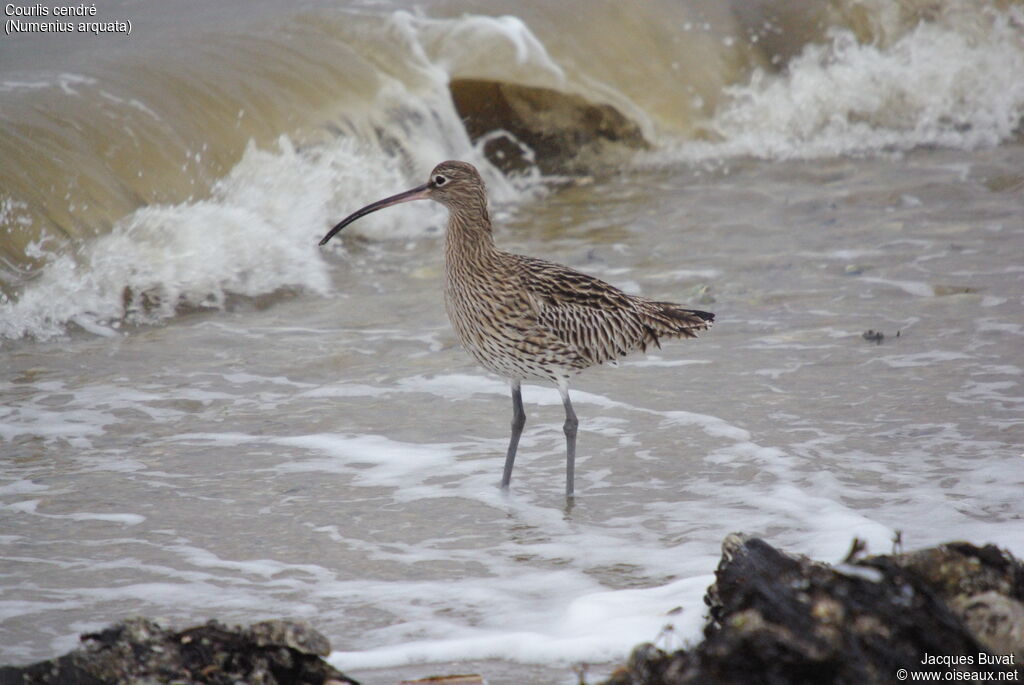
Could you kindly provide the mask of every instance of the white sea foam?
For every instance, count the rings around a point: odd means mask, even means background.
[[[496,172],[469,139],[447,89],[452,78],[480,78],[562,90],[615,106],[662,146],[656,157],[699,159],[752,155],[763,157],[815,157],[931,145],[971,148],[995,144],[1010,137],[1024,114],[1024,51],[1014,7],[1004,12],[977,9],[968,20],[947,19],[924,22],[885,45],[858,43],[850,32],[833,31],[826,45],[808,45],[779,76],[758,72],[747,85],[737,87],[709,125],[721,140],[712,143],[660,140],[648,115],[635,103],[602,82],[575,71],[571,78],[526,23],[515,17],[466,16],[454,19],[433,19],[399,11],[387,19],[406,44],[406,57],[423,78],[416,89],[382,71],[374,112],[366,123],[403,141],[402,155],[385,152],[378,142],[343,138],[298,149],[285,136],[269,151],[250,147],[208,198],[175,205],[145,207],[118,221],[112,231],[72,250],[56,249],[48,239],[41,243],[47,266],[12,302],[0,302],[0,338],[51,337],[62,334],[69,323],[98,335],[116,335],[121,321],[149,323],[173,316],[179,307],[222,307],[230,295],[255,296],[295,287],[326,295],[330,290],[329,268],[315,242],[333,222],[365,203],[409,187],[438,160],[454,156],[477,163],[487,179],[493,199],[500,203],[524,198],[524,190]],[[374,214],[348,230],[374,239],[418,236],[441,227],[444,211],[425,202]],[[92,79],[62,73],[57,85],[70,95]],[[702,277],[715,272],[704,270],[690,273]]]
[[[711,577],[700,575],[651,588],[608,591],[579,574],[564,572],[520,572],[484,580],[465,580],[459,583],[406,583],[394,588],[396,605],[406,607],[420,597],[430,597],[439,604],[469,604],[478,608],[478,618],[472,626],[446,622],[432,612],[422,618],[374,632],[391,646],[355,651],[335,651],[329,660],[340,669],[355,670],[408,664],[481,659],[503,659],[532,664],[567,664],[580,661],[605,662],[635,645],[632,636],[645,635],[654,640],[669,623],[681,634],[694,634],[701,623],[700,611],[686,612],[678,616],[666,616],[666,611],[680,604],[697,607]],[[385,589],[360,586],[359,590],[377,594]],[[424,631],[437,637],[423,638]]]
[[[35,493],[50,490],[48,486],[22,479],[18,479],[4,485],[0,486],[0,496],[15,494]]]
[[[621,362],[624,366],[668,368],[711,363],[709,360],[690,359],[682,360],[668,360],[649,357],[649,358],[626,362]]]
[[[112,513],[76,512],[69,514],[51,514],[40,512],[39,507],[41,500],[25,500],[14,503],[0,506],[3,509],[50,519],[59,519],[75,521],[97,521],[118,523],[129,526],[138,525],[146,520],[144,516],[130,513]]]
[[[883,553],[899,527],[909,548],[961,538],[1024,552],[1019,530],[1023,460],[1011,437],[1019,431],[1022,395],[1013,344],[1024,333],[1013,289],[972,262],[914,263],[915,254],[942,252],[907,221],[905,243],[859,240],[854,231],[831,237],[797,222],[792,243],[766,240],[756,259],[732,252],[699,270],[678,272],[670,259],[652,266],[673,278],[723,278],[732,324],[702,338],[687,361],[671,350],[627,364],[598,391],[572,391],[581,419],[577,502],[568,508],[561,493],[564,451],[559,394],[543,384],[523,387],[531,416],[510,492],[497,487],[507,436],[508,384],[481,373],[433,373],[452,360],[451,336],[388,321],[374,329],[343,326],[296,303],[281,308],[187,322],[126,339],[29,346],[10,356],[11,377],[0,383],[0,448],[5,456],[0,502],[7,525],[0,539],[10,594],[2,600],[4,662],[40,660],[71,648],[77,632],[95,630],[124,614],[167,615],[182,628],[213,617],[242,624],[272,616],[307,616],[333,641],[332,662],[346,670],[491,657],[534,664],[621,660],[640,641],[659,640],[667,647],[698,639],[722,534],[741,529],[788,550],[838,562],[855,534]],[[114,242],[90,244],[67,278],[81,303],[117,294],[118,272],[138,287],[167,279],[202,305],[216,306],[231,293],[290,285],[330,293],[315,242],[331,222],[367,201],[422,181],[371,148],[294,147],[286,140],[271,150],[250,150],[213,197],[126,218],[119,237],[144,264],[135,274],[110,255]],[[433,25],[408,19],[435,88],[455,69],[459,20]],[[417,236],[440,220],[437,208],[424,203],[377,215],[352,228],[373,236]],[[877,347],[860,344],[855,323],[864,312],[927,324],[930,333]],[[849,299],[819,261],[883,259],[887,277]],[[514,21],[473,21],[465,28],[493,38],[528,67],[544,57]],[[785,303],[761,296],[764,259],[793,261],[800,291]],[[932,279],[955,273],[993,293],[971,312],[969,298],[936,298]],[[434,105],[420,99],[430,138],[412,166],[466,142],[443,142],[452,121],[430,123]],[[653,375],[688,363],[700,412],[675,411],[685,394]],[[718,237],[735,230],[744,242],[762,239],[767,228],[749,217],[712,225]],[[238,246],[240,264],[269,267],[267,278],[234,271],[234,239],[268,240],[272,247]],[[359,353],[353,368],[325,359],[326,339]],[[112,322],[91,311],[71,316],[100,333],[118,333]],[[952,170],[967,181],[992,160],[980,154]],[[164,248],[201,253],[207,266],[181,264]],[[232,235],[207,239],[183,224],[194,220]],[[39,302],[63,292],[44,274]],[[989,244],[990,234],[962,236],[970,249]],[[397,104],[410,96],[397,81],[386,86]],[[276,249],[277,240],[303,243],[291,256]],[[836,55],[868,62],[868,47]],[[293,197],[325,204],[324,210],[291,205]],[[842,162],[868,176],[874,163]],[[420,284],[395,273],[396,289]],[[261,220],[242,231],[238,223],[255,214]],[[983,191],[985,202],[1010,194]]]
[[[911,354],[896,355],[896,354],[882,356],[874,363],[880,363],[892,368],[921,367],[934,368],[938,363],[970,359],[971,355],[960,352],[935,350],[933,351]]]
[[[872,277],[861,277],[860,280],[864,282],[891,286],[909,294],[919,297],[934,297],[936,293],[935,286],[930,284],[916,281],[897,280],[891,279]]]
[[[319,565],[288,563],[270,559],[250,559],[242,561],[225,559],[209,550],[187,545],[174,545],[169,548],[180,556],[182,560],[195,567],[203,569],[223,569],[240,572],[252,576],[260,576],[262,582],[283,580],[278,576],[298,572],[312,580],[325,581],[333,579],[333,574]],[[211,580],[217,577],[215,573],[210,575]]]
[[[21,436],[29,435],[45,440],[63,439],[80,446],[89,444],[89,438],[103,433],[101,426],[110,415],[106,412],[88,408],[62,409],[54,409],[36,404],[25,404],[0,416],[0,439],[12,441]]]
[[[112,514],[85,512],[77,512],[77,513],[65,515],[47,515],[51,518],[62,518],[75,521],[100,521],[116,523],[120,523],[126,525],[137,525],[147,520],[144,516],[136,514],[125,513],[119,514]]]
[[[112,232],[85,245],[80,256],[56,255],[40,277],[29,285],[16,302],[1,304],[0,335],[13,338],[28,334],[43,338],[60,334],[69,320],[94,331],[107,330],[124,318],[142,323],[172,316],[179,306],[221,307],[229,293],[254,296],[291,285],[326,294],[330,289],[327,267],[316,249],[316,239],[332,219],[328,209],[333,198],[334,167],[349,168],[360,161],[357,152],[345,144],[321,155],[300,153],[283,137],[276,152],[249,149],[229,176],[217,184],[211,199],[175,206],[144,207],[117,224]]]
[[[992,146],[1011,138],[1024,115],[1024,42],[1020,28],[1022,17],[1019,7],[999,12],[983,4],[949,8],[935,21],[922,22],[888,44],[860,43],[851,31],[832,28],[827,44],[810,44],[777,75],[757,70],[748,84],[729,89],[730,98],[708,125],[721,142],[681,144],[672,148],[686,159],[712,159],[735,156],[770,158],[816,158],[935,145],[969,149]]]
[[[947,467],[956,466],[961,510],[956,525],[1015,506],[1018,496],[1012,460],[958,465],[948,460],[928,472],[919,452],[901,461],[922,464],[903,473],[892,470],[891,457],[832,454],[820,445],[807,451],[757,443],[756,432],[719,417],[690,412],[658,410],[591,392],[573,392],[579,407],[600,407],[585,421],[592,448],[580,477],[588,493],[571,517],[536,484],[561,468],[560,437],[558,427],[524,436],[523,470],[509,495],[495,487],[500,458],[475,458],[500,454],[504,436],[462,444],[401,441],[384,435],[317,432],[301,434],[211,429],[165,435],[146,446],[188,460],[188,496],[231,498],[231,510],[260,506],[261,516],[292,515],[281,489],[308,481],[325,485],[340,498],[334,513],[321,518],[322,501],[298,509],[300,531],[264,532],[272,545],[252,545],[225,530],[197,531],[169,520],[193,521],[194,504],[153,511],[143,541],[96,539],[89,544],[118,551],[111,557],[71,564],[62,573],[125,577],[127,582],[109,584],[73,574],[71,588],[41,603],[0,603],[0,613],[39,616],[91,607],[135,606],[137,611],[206,617],[213,608],[220,617],[305,616],[327,632],[336,648],[330,662],[346,671],[476,659],[499,659],[530,664],[604,663],[623,658],[638,641],[659,640],[667,647],[698,639],[722,525],[757,533],[767,525],[775,529],[772,542],[828,560],[841,560],[852,534],[868,541],[873,550],[887,550],[894,521],[926,531],[936,513],[902,494],[880,510],[856,506],[861,487],[816,466],[801,476],[809,464],[823,458],[836,469],[856,462],[858,471],[876,472],[901,493],[926,491]],[[159,408],[171,398],[225,396],[237,385],[237,402],[278,403],[287,400],[308,410],[338,389],[341,395],[389,397],[389,402],[409,407],[422,393],[459,409],[486,397],[507,400],[508,384],[485,375],[457,373],[403,377],[389,385],[317,386],[272,373],[224,372],[205,372],[118,390],[102,384],[70,393],[64,383],[41,381],[40,400],[63,396],[64,410],[96,402],[116,416],[119,408]],[[715,451],[692,455],[691,472],[682,481],[643,475],[614,480],[626,467],[591,469],[603,452],[595,449],[594,437],[638,440],[629,453],[637,464],[647,459],[641,434],[657,425],[665,433],[672,425],[693,426],[714,439]],[[0,492],[9,515],[48,521],[48,492],[20,483]],[[143,523],[139,514],[95,514],[85,506],[66,519],[105,527]],[[273,483],[272,498],[244,503],[223,488],[251,488],[256,483]],[[556,407],[561,400],[552,388],[526,386],[527,402]],[[937,445],[970,442],[951,425],[932,428]],[[749,470],[755,479],[709,476],[709,469]],[[978,540],[1001,540],[999,525],[977,528]],[[153,481],[151,458],[132,473]],[[107,453],[75,457],[78,464],[112,459]],[[213,404],[194,411],[212,420],[221,411]],[[615,507],[613,516],[598,516],[590,504]],[[214,455],[209,470],[199,474],[204,455]],[[984,392],[1012,393],[1005,382]],[[95,553],[84,546],[73,558],[91,558]],[[253,386],[275,389],[270,395],[252,394]],[[98,620],[75,630],[95,630],[104,624]],[[987,370],[1014,373],[1013,364]],[[555,447],[530,455],[549,440]],[[285,542],[297,533],[301,546]]]
[[[302,394],[307,397],[379,397],[389,394],[391,391],[385,388],[356,383],[345,383],[343,384],[333,384],[329,386],[320,387],[313,390],[306,391]]]
[[[440,473],[458,472],[454,451],[448,445],[425,445],[398,442],[381,436],[369,435],[352,436],[322,435],[306,435],[273,439],[276,444],[299,447],[328,455],[327,458],[288,462],[275,468],[279,472],[307,472],[346,473],[355,477],[355,483],[366,486],[379,486],[402,488],[402,497],[408,497],[412,486]]]
[[[465,478],[475,473],[483,478],[483,469],[479,464],[458,462],[455,457],[463,451],[450,444],[423,444],[405,443],[376,435],[361,435],[317,434],[293,436],[261,436],[238,433],[205,433],[176,435],[175,441],[198,442],[213,442],[232,445],[253,444],[269,444],[293,448],[316,455],[311,458],[293,459],[279,464],[270,470],[278,474],[313,473],[341,475],[350,478],[353,485],[368,487],[386,487],[395,489],[394,497],[404,501],[420,498],[451,496],[450,492],[425,485],[426,481],[438,475]],[[463,481],[461,487],[470,490],[481,483],[474,478],[471,484]]]
[[[424,96],[415,97],[396,82],[387,82],[381,92],[383,113],[390,107],[416,108],[425,129],[410,137],[409,159],[403,164],[377,147],[348,137],[298,150],[287,136],[281,136],[273,149],[259,149],[251,144],[229,174],[215,184],[210,198],[173,205],[144,207],[118,221],[111,232],[89,241],[73,252],[37,250],[48,262],[39,277],[28,283],[15,301],[0,301],[0,339],[28,336],[45,339],[61,335],[70,322],[96,335],[115,336],[121,322],[151,323],[173,316],[180,307],[222,308],[230,295],[256,296],[294,287],[325,295],[331,291],[328,263],[317,243],[331,225],[364,204],[423,182],[419,176],[409,177],[403,167],[412,162],[413,172],[425,174],[439,160],[455,156],[475,162],[488,180],[494,198],[507,201],[521,196],[472,146],[446,93],[446,80]],[[441,228],[445,211],[432,203],[418,203],[369,216],[348,231],[378,239],[415,237]],[[337,240],[327,251],[339,249]]]

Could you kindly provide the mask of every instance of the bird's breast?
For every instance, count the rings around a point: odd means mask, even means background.
[[[566,373],[553,357],[551,343],[536,326],[536,315],[526,294],[510,287],[508,279],[493,278],[465,279],[456,274],[446,279],[445,290],[446,310],[452,325],[463,347],[480,365],[496,374],[509,378],[555,381]]]

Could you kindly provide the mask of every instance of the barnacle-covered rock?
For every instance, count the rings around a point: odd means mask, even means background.
[[[331,651],[327,639],[305,622],[274,620],[260,622],[249,627],[229,626],[213,621],[179,631],[174,631],[146,618],[132,618],[97,632],[82,635],[82,647],[58,658],[24,667],[0,667],[0,685],[149,685],[156,683],[231,685],[242,683],[253,685],[325,685],[357,684],[321,659]]]
[[[863,546],[855,543],[845,561],[832,565],[784,553],[761,540],[734,533],[725,539],[716,579],[704,598],[710,612],[704,641],[693,648],[668,654],[646,643],[636,648],[626,665],[614,673],[606,685],[823,684],[893,683],[899,671],[938,671],[941,679],[954,669],[966,680],[1024,675],[998,672],[1020,668],[1024,658],[1024,565],[1009,554],[993,546],[952,543],[909,553],[860,557]]]

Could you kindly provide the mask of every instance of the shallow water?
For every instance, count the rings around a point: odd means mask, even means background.
[[[0,42],[0,634],[0,663],[47,658],[75,646],[78,634],[131,615],[161,616],[180,626],[214,618],[239,624],[282,615],[309,619],[331,639],[335,665],[370,685],[441,672],[479,670],[493,683],[576,682],[570,665],[586,661],[598,675],[642,640],[670,648],[698,637],[722,537],[739,530],[826,561],[842,558],[855,535],[884,552],[898,530],[908,548],[961,538],[1024,552],[1024,387],[1024,143],[1024,32],[1020,3],[749,3],[653,2],[624,15],[620,4],[509,2],[485,8],[471,2],[429,2],[412,14],[392,5],[309,1],[291,8],[272,2],[243,14],[224,2],[179,22],[159,4],[111,4],[105,12],[138,12],[136,41]],[[441,297],[443,211],[428,202],[404,205],[362,220],[324,250],[315,244],[332,223],[361,205],[416,184],[444,157],[472,160],[488,179],[499,246],[568,264],[634,292],[717,312],[711,332],[580,376],[571,395],[580,420],[577,498],[565,503],[562,402],[552,387],[524,386],[528,419],[510,492],[498,488],[511,415],[508,385],[473,366],[446,323]]]
[[[73,646],[76,633],[137,612],[183,623],[213,617],[242,622],[278,615],[308,617],[331,638],[336,665],[369,682],[389,682],[401,664],[477,660],[495,683],[517,668],[491,659],[540,665],[535,682],[572,680],[569,662],[607,662],[674,623],[667,641],[696,638],[721,538],[734,530],[765,536],[776,545],[827,560],[840,558],[856,534],[884,552],[897,529],[911,548],[957,538],[996,543],[1024,555],[1021,368],[1024,231],[1019,191],[992,190],[990,181],[1020,169],[1024,148],[1013,145],[983,152],[921,151],[894,159],[738,163],[723,171],[663,168],[596,179],[503,214],[496,240],[508,249],[546,255],[653,297],[674,298],[716,310],[716,326],[703,337],[582,375],[572,396],[581,420],[578,496],[570,509],[564,499],[560,400],[553,388],[525,387],[528,421],[510,493],[497,489],[510,416],[507,385],[473,367],[447,327],[440,298],[440,238],[374,244],[352,236],[332,262],[334,296],[292,294],[106,338],[79,334],[60,341],[20,345],[6,354],[0,432],[8,453],[2,487],[5,662],[36,660]],[[886,334],[880,345],[860,337],[867,328]]]

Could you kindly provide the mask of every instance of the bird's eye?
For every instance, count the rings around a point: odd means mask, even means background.
[[[437,175],[434,179],[435,186],[440,186],[444,185],[447,181],[445,177],[441,175]]]

